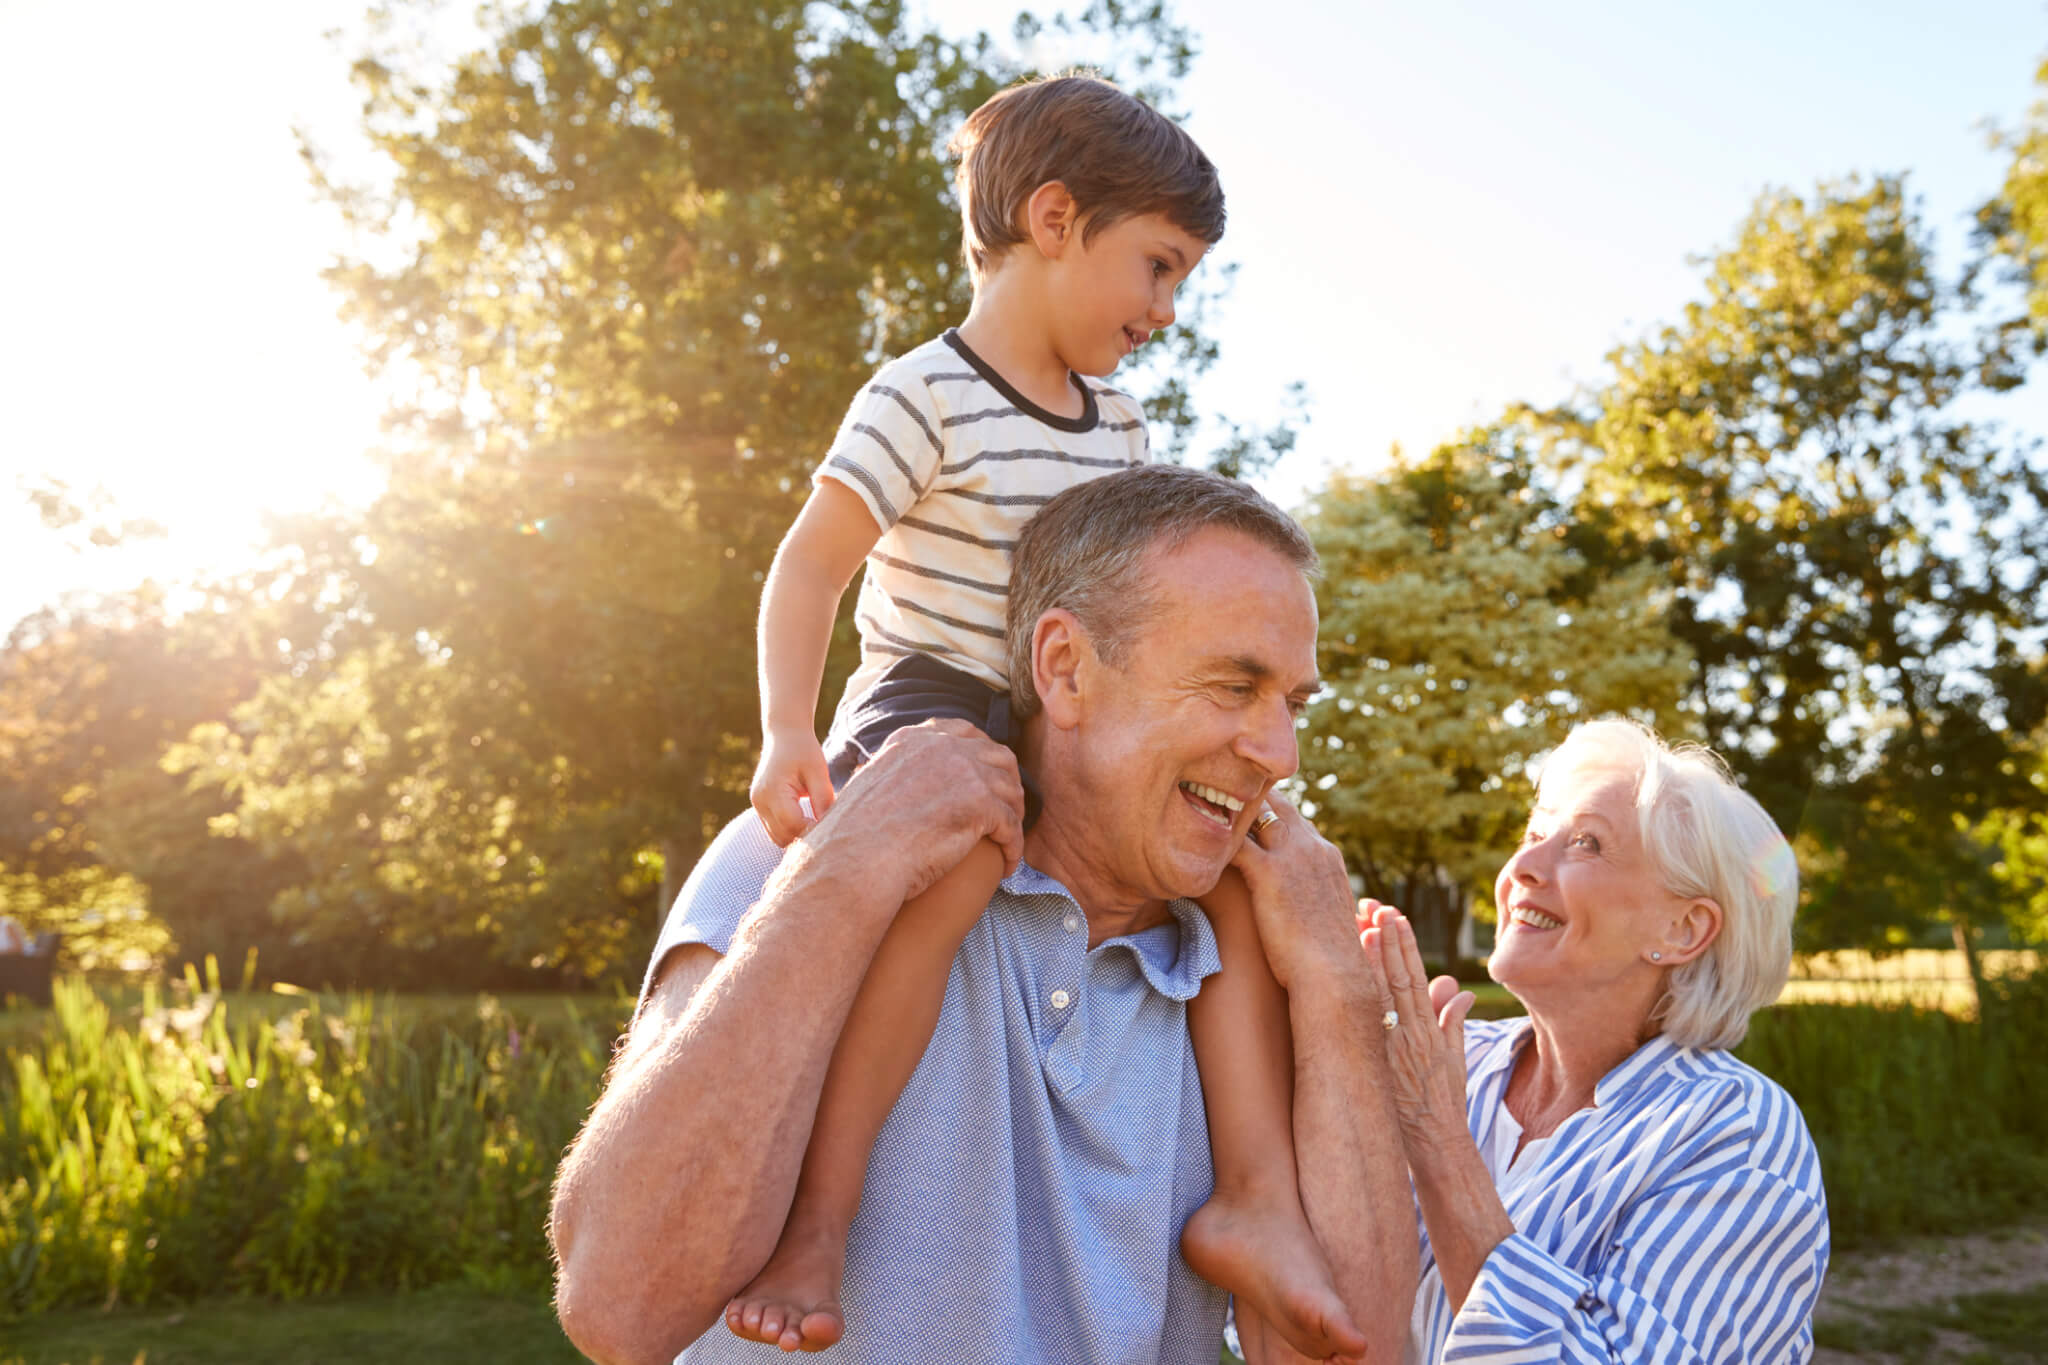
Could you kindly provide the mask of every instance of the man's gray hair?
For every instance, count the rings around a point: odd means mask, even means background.
[[[1150,464],[1092,480],[1058,494],[1025,525],[1013,556],[1006,643],[1014,713],[1024,719],[1043,709],[1033,681],[1032,644],[1037,622],[1049,610],[1064,609],[1076,616],[1100,659],[1122,669],[1136,640],[1156,610],[1156,594],[1145,569],[1153,552],[1170,553],[1204,530],[1219,528],[1239,533],[1275,551],[1311,580],[1319,571],[1318,555],[1300,525],[1247,484],[1211,473],[1169,464]]]

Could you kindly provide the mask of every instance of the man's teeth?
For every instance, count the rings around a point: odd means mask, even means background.
[[[1234,815],[1243,809],[1244,802],[1220,790],[1197,783],[1184,781],[1179,784],[1181,789],[1212,805],[1220,807]],[[1205,809],[1202,813],[1222,824],[1231,823],[1227,817],[1215,815]]]
[[[1516,907],[1511,912],[1511,917],[1514,921],[1539,929],[1554,929],[1562,926],[1562,921],[1544,913],[1527,907]]]

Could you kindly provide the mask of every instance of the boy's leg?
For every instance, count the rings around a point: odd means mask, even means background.
[[[823,1084],[816,1118],[782,1236],[765,1266],[726,1308],[726,1323],[736,1335],[789,1349],[820,1350],[838,1341],[845,1327],[838,1300],[848,1232],[860,1201],[867,1164],[880,1129],[922,1057],[935,1029],[952,963],[965,934],[984,911],[1003,874],[1003,854],[993,843],[984,840],[958,867],[904,907],[883,938],[853,1004]]]
[[[1292,1131],[1293,1056],[1286,995],[1270,971],[1255,927],[1248,889],[1233,867],[1213,892],[1200,900],[1216,932],[1223,970],[1207,979],[1189,1007],[1189,1027],[1203,1088],[1216,1181],[1211,1198],[1189,1219],[1181,1238],[1182,1253],[1197,1273],[1235,1295],[1301,1354],[1314,1359],[1362,1353],[1368,1344],[1347,1311],[1301,1206]]]

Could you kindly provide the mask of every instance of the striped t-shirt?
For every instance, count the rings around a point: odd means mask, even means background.
[[[1831,1247],[1816,1149],[1795,1103],[1777,1084],[1725,1051],[1681,1048],[1660,1035],[1599,1081],[1594,1106],[1571,1115],[1547,1138],[1515,1150],[1521,1131],[1502,1102],[1516,1053],[1531,1028],[1527,1019],[1466,1024],[1468,1124],[1517,1232],[1492,1250],[1459,1312],[1453,1315],[1424,1228],[1422,1267],[1408,1362],[1545,1363],[1572,1365],[1756,1365],[1808,1361],[1815,1350],[1810,1323]]]
[[[857,396],[814,479],[832,479],[858,494],[883,530],[868,562],[856,609],[862,656],[844,697],[859,697],[897,659],[912,652],[932,655],[1002,690],[1009,690],[1004,644],[1011,553],[1023,524],[1055,494],[1090,479],[1147,461],[1149,449],[1143,413],[1136,400],[1096,380],[1072,376],[1084,403],[1079,417],[1062,417],[1031,403],[950,330],[883,367]]]

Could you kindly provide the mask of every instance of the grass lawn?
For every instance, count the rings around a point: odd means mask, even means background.
[[[177,1308],[49,1313],[0,1326],[0,1365],[330,1365],[358,1365],[362,1362],[431,1360],[446,1365],[491,1361],[492,1365],[574,1365],[584,1359],[562,1335],[545,1299],[498,1299],[463,1290],[443,1289],[407,1295],[292,1302],[218,1301]]]

